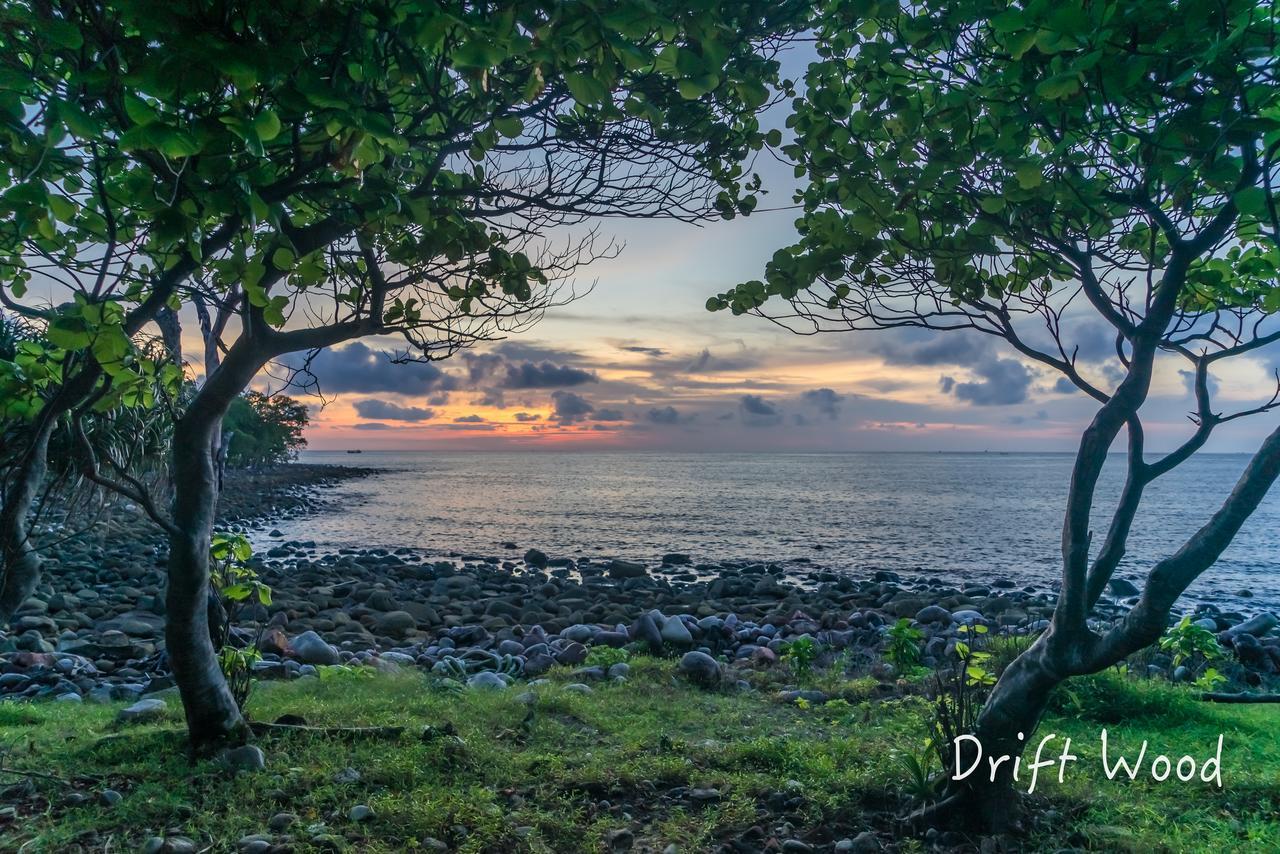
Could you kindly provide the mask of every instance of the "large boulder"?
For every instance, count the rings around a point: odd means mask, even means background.
[[[943,625],[949,625],[952,621],[952,615],[950,611],[938,605],[928,605],[918,611],[915,616],[916,622],[923,624],[939,623]]]
[[[680,675],[697,685],[707,688],[711,688],[719,686],[723,678],[723,672],[721,666],[714,658],[707,654],[699,651],[690,651],[682,657],[677,668]]]
[[[290,647],[295,657],[300,661],[306,664],[326,666],[339,664],[340,660],[337,649],[326,642],[315,631],[306,631],[298,636],[290,643]]]
[[[687,647],[693,645],[693,637],[690,631],[679,616],[671,616],[665,620],[661,629],[662,640],[667,644],[678,647]]]
[[[617,579],[628,579],[644,577],[648,576],[648,569],[644,564],[617,559],[611,561],[608,567],[608,573],[610,577]]]
[[[1273,613],[1264,612],[1223,632],[1221,637],[1224,641],[1229,640],[1238,635],[1247,634],[1257,637],[1264,636],[1280,622]]]
[[[404,637],[407,633],[416,629],[418,625],[417,620],[412,614],[402,610],[395,610],[382,615],[376,621],[376,630],[381,634],[397,638]]]
[[[645,643],[652,654],[661,654],[663,647],[663,637],[657,623],[652,615],[645,613],[638,618],[632,628],[631,634],[637,641]]]

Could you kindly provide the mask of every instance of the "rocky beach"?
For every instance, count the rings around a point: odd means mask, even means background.
[[[374,471],[350,467],[291,465],[255,474],[236,474],[223,495],[221,525],[268,543],[251,561],[273,593],[271,604],[249,607],[234,632],[242,645],[256,645],[263,656],[254,666],[260,679],[313,677],[321,666],[356,665],[382,669],[417,668],[475,687],[505,688],[518,678],[536,679],[555,665],[573,667],[585,687],[595,680],[626,678],[626,666],[587,664],[591,647],[610,647],[680,657],[680,669],[699,683],[747,686],[747,671],[771,670],[795,640],[812,639],[819,664],[837,663],[848,674],[870,674],[890,686],[898,675],[883,655],[887,628],[904,618],[922,634],[921,666],[936,667],[953,659],[955,643],[975,625],[986,626],[992,637],[1034,635],[1045,628],[1054,603],[1054,593],[998,577],[960,582],[934,578],[904,579],[885,569],[861,577],[799,560],[784,564],[705,561],[674,552],[649,565],[620,556],[572,557],[544,553],[532,544],[505,542],[498,555],[428,554],[407,548],[317,549],[316,543],[275,537],[274,522],[342,509],[325,495],[336,484]],[[164,541],[126,506],[123,521],[99,539],[75,538],[53,548],[45,581],[0,643],[0,697],[102,702],[139,699],[170,687],[163,647]],[[1191,616],[1236,651],[1233,680],[1253,687],[1280,673],[1280,645],[1275,616],[1200,603]],[[1137,591],[1119,578],[1095,613],[1099,626],[1121,612]],[[1143,658],[1149,673],[1178,680],[1186,677],[1169,656],[1154,650]],[[809,691],[808,701],[822,701],[821,692]]]

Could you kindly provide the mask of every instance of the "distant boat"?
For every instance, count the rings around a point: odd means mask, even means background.
[[[361,454],[363,450],[357,449],[350,449],[346,451],[346,453],[351,454]]]

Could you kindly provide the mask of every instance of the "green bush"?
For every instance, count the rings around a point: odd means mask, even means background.
[[[238,468],[269,465],[287,462],[295,457],[298,450],[307,444],[302,434],[308,422],[306,406],[293,399],[283,395],[267,396],[252,390],[234,399],[223,422],[223,437],[229,439],[227,461],[229,467]]]

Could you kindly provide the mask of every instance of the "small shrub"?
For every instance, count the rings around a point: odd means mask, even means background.
[[[905,770],[907,781],[905,791],[911,796],[925,801],[936,795],[945,779],[944,775],[932,771],[936,754],[931,740],[926,742],[918,752],[901,754],[898,758],[899,765]]]
[[[1171,654],[1175,668],[1186,663],[1194,672],[1205,666],[1210,662],[1225,658],[1225,653],[1214,634],[1205,628],[1192,624],[1190,615],[1186,615],[1160,639],[1159,646],[1161,650]]]
[[[252,548],[247,538],[240,534],[219,533],[212,536],[210,554],[210,585],[220,612],[218,623],[210,629],[219,648],[219,665],[237,704],[243,713],[252,685],[253,666],[261,657],[256,643],[240,648],[231,643],[231,633],[243,607],[251,601],[266,606],[272,602],[270,587],[261,581],[256,571],[246,563],[252,557]]]
[[[1036,637],[1029,635],[998,635],[989,637],[986,642],[985,650],[990,656],[988,666],[997,676],[1001,675],[1013,661],[1034,644]]]
[[[923,632],[912,626],[909,619],[901,618],[886,632],[887,644],[884,657],[900,672],[907,672],[919,664],[921,657],[920,645],[924,637]]]
[[[788,666],[797,680],[803,682],[810,678],[820,650],[818,644],[810,637],[801,637],[783,645],[781,658]]]
[[[591,646],[586,659],[587,666],[599,666],[607,668],[619,663],[626,663],[630,657],[630,653],[626,649],[606,646]]]
[[[1192,683],[1195,688],[1205,692],[1211,692],[1217,689],[1221,685],[1229,681],[1226,677],[1213,667],[1208,667],[1201,676]]]

